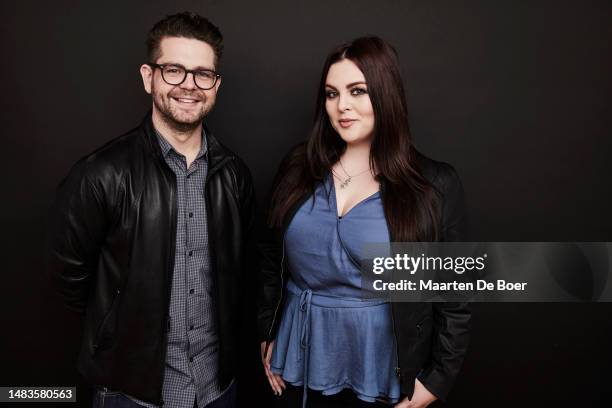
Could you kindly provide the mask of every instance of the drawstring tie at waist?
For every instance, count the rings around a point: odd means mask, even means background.
[[[303,394],[302,407],[306,408],[308,383],[308,373],[310,346],[311,316],[311,306],[314,305],[318,307],[329,308],[359,308],[377,306],[388,302],[386,300],[378,299],[372,299],[364,300],[351,298],[331,296],[314,293],[310,289],[304,290],[300,289],[292,280],[287,280],[287,290],[291,293],[299,298],[299,310],[298,323],[300,330],[300,354],[299,358],[303,360]]]

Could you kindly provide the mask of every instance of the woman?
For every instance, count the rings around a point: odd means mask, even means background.
[[[467,304],[449,303],[390,303],[375,299],[362,300],[359,266],[360,254],[364,242],[387,242],[457,240],[461,235],[465,218],[462,187],[455,171],[450,165],[428,159],[414,150],[409,132],[406,104],[396,51],[380,38],[370,37],[358,39],[334,49],[326,60],[322,73],[312,134],[306,143],[295,147],[283,161],[274,184],[268,223],[275,238],[262,247],[262,287],[258,316],[263,362],[270,385],[286,406],[318,406],[367,406],[395,404],[399,407],[423,407],[438,399],[445,399],[458,372],[467,347],[470,313]]]

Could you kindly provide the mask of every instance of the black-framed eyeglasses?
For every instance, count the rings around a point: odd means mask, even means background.
[[[163,80],[170,85],[179,85],[183,83],[189,73],[193,74],[194,81],[197,87],[203,90],[207,90],[213,88],[221,75],[214,71],[206,69],[188,70],[184,66],[176,64],[164,64],[148,63],[148,65],[154,68],[159,68],[161,72]]]

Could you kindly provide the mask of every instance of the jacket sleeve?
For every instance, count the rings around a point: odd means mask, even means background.
[[[283,287],[281,263],[282,263],[282,249],[275,238],[275,232],[271,229],[266,228],[262,230],[262,239],[259,244],[260,283],[258,301],[258,331],[259,341],[270,341],[274,338],[273,325],[280,318],[281,298]]]
[[[283,270],[284,252],[282,227],[261,227],[259,246],[259,258],[260,280],[258,300],[258,333],[260,341],[270,341],[275,338],[275,333],[282,310],[282,296],[284,283]],[[272,191],[285,181],[294,177],[303,167],[305,152],[305,145],[301,143],[291,149],[279,165],[279,169],[272,184]]]
[[[86,160],[81,160],[71,170],[69,174],[61,183],[58,188],[55,201],[52,206],[49,214],[46,256],[46,267],[48,276],[69,309],[78,312],[84,312],[86,306],[88,289],[95,271],[100,249],[106,233],[107,225],[106,208],[98,187],[87,175],[87,164]]]
[[[258,287],[258,270],[256,266],[258,261],[257,243],[259,220],[256,203],[255,190],[250,170],[242,160],[238,159],[236,179],[242,231],[241,274],[236,294],[240,310],[239,331],[236,335],[238,343],[238,360],[251,362],[245,365],[241,363],[238,376],[248,376],[252,375],[249,367],[254,366],[259,362],[259,354],[253,352],[251,345],[255,344],[257,340],[256,308],[252,306],[257,302],[257,292],[253,289]]]
[[[433,305],[433,330],[431,358],[419,375],[418,378],[429,391],[441,400],[445,400],[459,372],[469,344],[471,309],[469,304],[464,302],[437,302]],[[459,241],[465,239],[466,229],[466,204],[462,185],[456,172],[449,164],[443,164],[439,172],[440,192],[442,196],[442,241]]]

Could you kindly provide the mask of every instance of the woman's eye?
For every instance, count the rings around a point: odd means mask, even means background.
[[[359,95],[366,94],[367,92],[367,90],[363,88],[354,88],[351,90],[351,94],[354,95]]]
[[[337,92],[333,91],[326,91],[326,97],[329,99],[333,98],[337,96]]]

